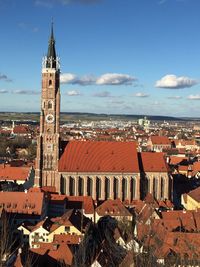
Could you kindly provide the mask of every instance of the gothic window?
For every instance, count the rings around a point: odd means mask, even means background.
[[[157,195],[158,191],[157,193],[158,187],[158,181],[155,176],[153,179],[153,194],[154,198],[158,199],[157,198]]]
[[[161,199],[164,199],[165,193],[165,181],[164,177],[161,177]]]
[[[133,177],[131,180],[131,199],[135,199],[136,197],[136,179]]]
[[[84,187],[84,183],[83,178],[79,177],[78,182],[78,192],[79,196],[81,196],[85,193],[83,191]]]
[[[127,197],[127,179],[123,178],[122,183],[122,200],[125,200]]]
[[[53,85],[52,84],[52,80],[49,80],[49,86]]]
[[[43,109],[45,109],[45,101],[43,101]]]
[[[106,177],[105,180],[105,199],[111,198],[110,197],[110,179]]]
[[[101,197],[101,179],[97,177],[96,181],[96,185],[97,199],[100,199]]]
[[[92,196],[92,189],[93,183],[92,178],[88,177],[87,182],[87,190],[88,196]]]
[[[119,198],[119,182],[118,178],[115,177],[114,180],[114,199]]]
[[[70,176],[69,185],[69,192],[71,196],[74,196],[75,194],[75,179],[74,178]]]

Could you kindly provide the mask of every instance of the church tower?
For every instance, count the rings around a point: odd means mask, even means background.
[[[57,191],[60,192],[60,181],[58,173],[59,149],[59,135],[60,105],[60,68],[59,59],[56,55],[55,42],[53,30],[53,24],[52,24],[50,37],[48,47],[48,51],[47,55],[43,58],[42,67],[42,86],[41,103],[40,126],[40,133],[38,137],[37,144],[36,173],[35,171],[35,186],[55,186]]]

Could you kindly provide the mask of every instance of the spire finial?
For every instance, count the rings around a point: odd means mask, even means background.
[[[53,29],[54,23],[53,17],[52,16],[51,25],[51,39],[54,39]]]

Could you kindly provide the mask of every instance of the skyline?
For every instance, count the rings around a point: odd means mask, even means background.
[[[61,59],[61,112],[82,112],[116,114],[159,115],[199,117],[200,89],[200,36],[198,32],[200,25],[200,20],[198,12],[200,5],[197,0],[136,0],[44,0],[32,0],[28,2],[24,0],[0,0],[0,10],[1,36],[0,48],[1,52],[0,81],[0,111],[30,111],[40,112],[41,76],[41,66],[42,58],[47,52],[52,17],[54,22],[54,31],[56,42],[56,50]]]

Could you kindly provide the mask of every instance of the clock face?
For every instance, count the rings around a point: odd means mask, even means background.
[[[54,121],[54,116],[52,114],[48,114],[47,116],[46,114],[46,122],[49,123],[53,123]]]

